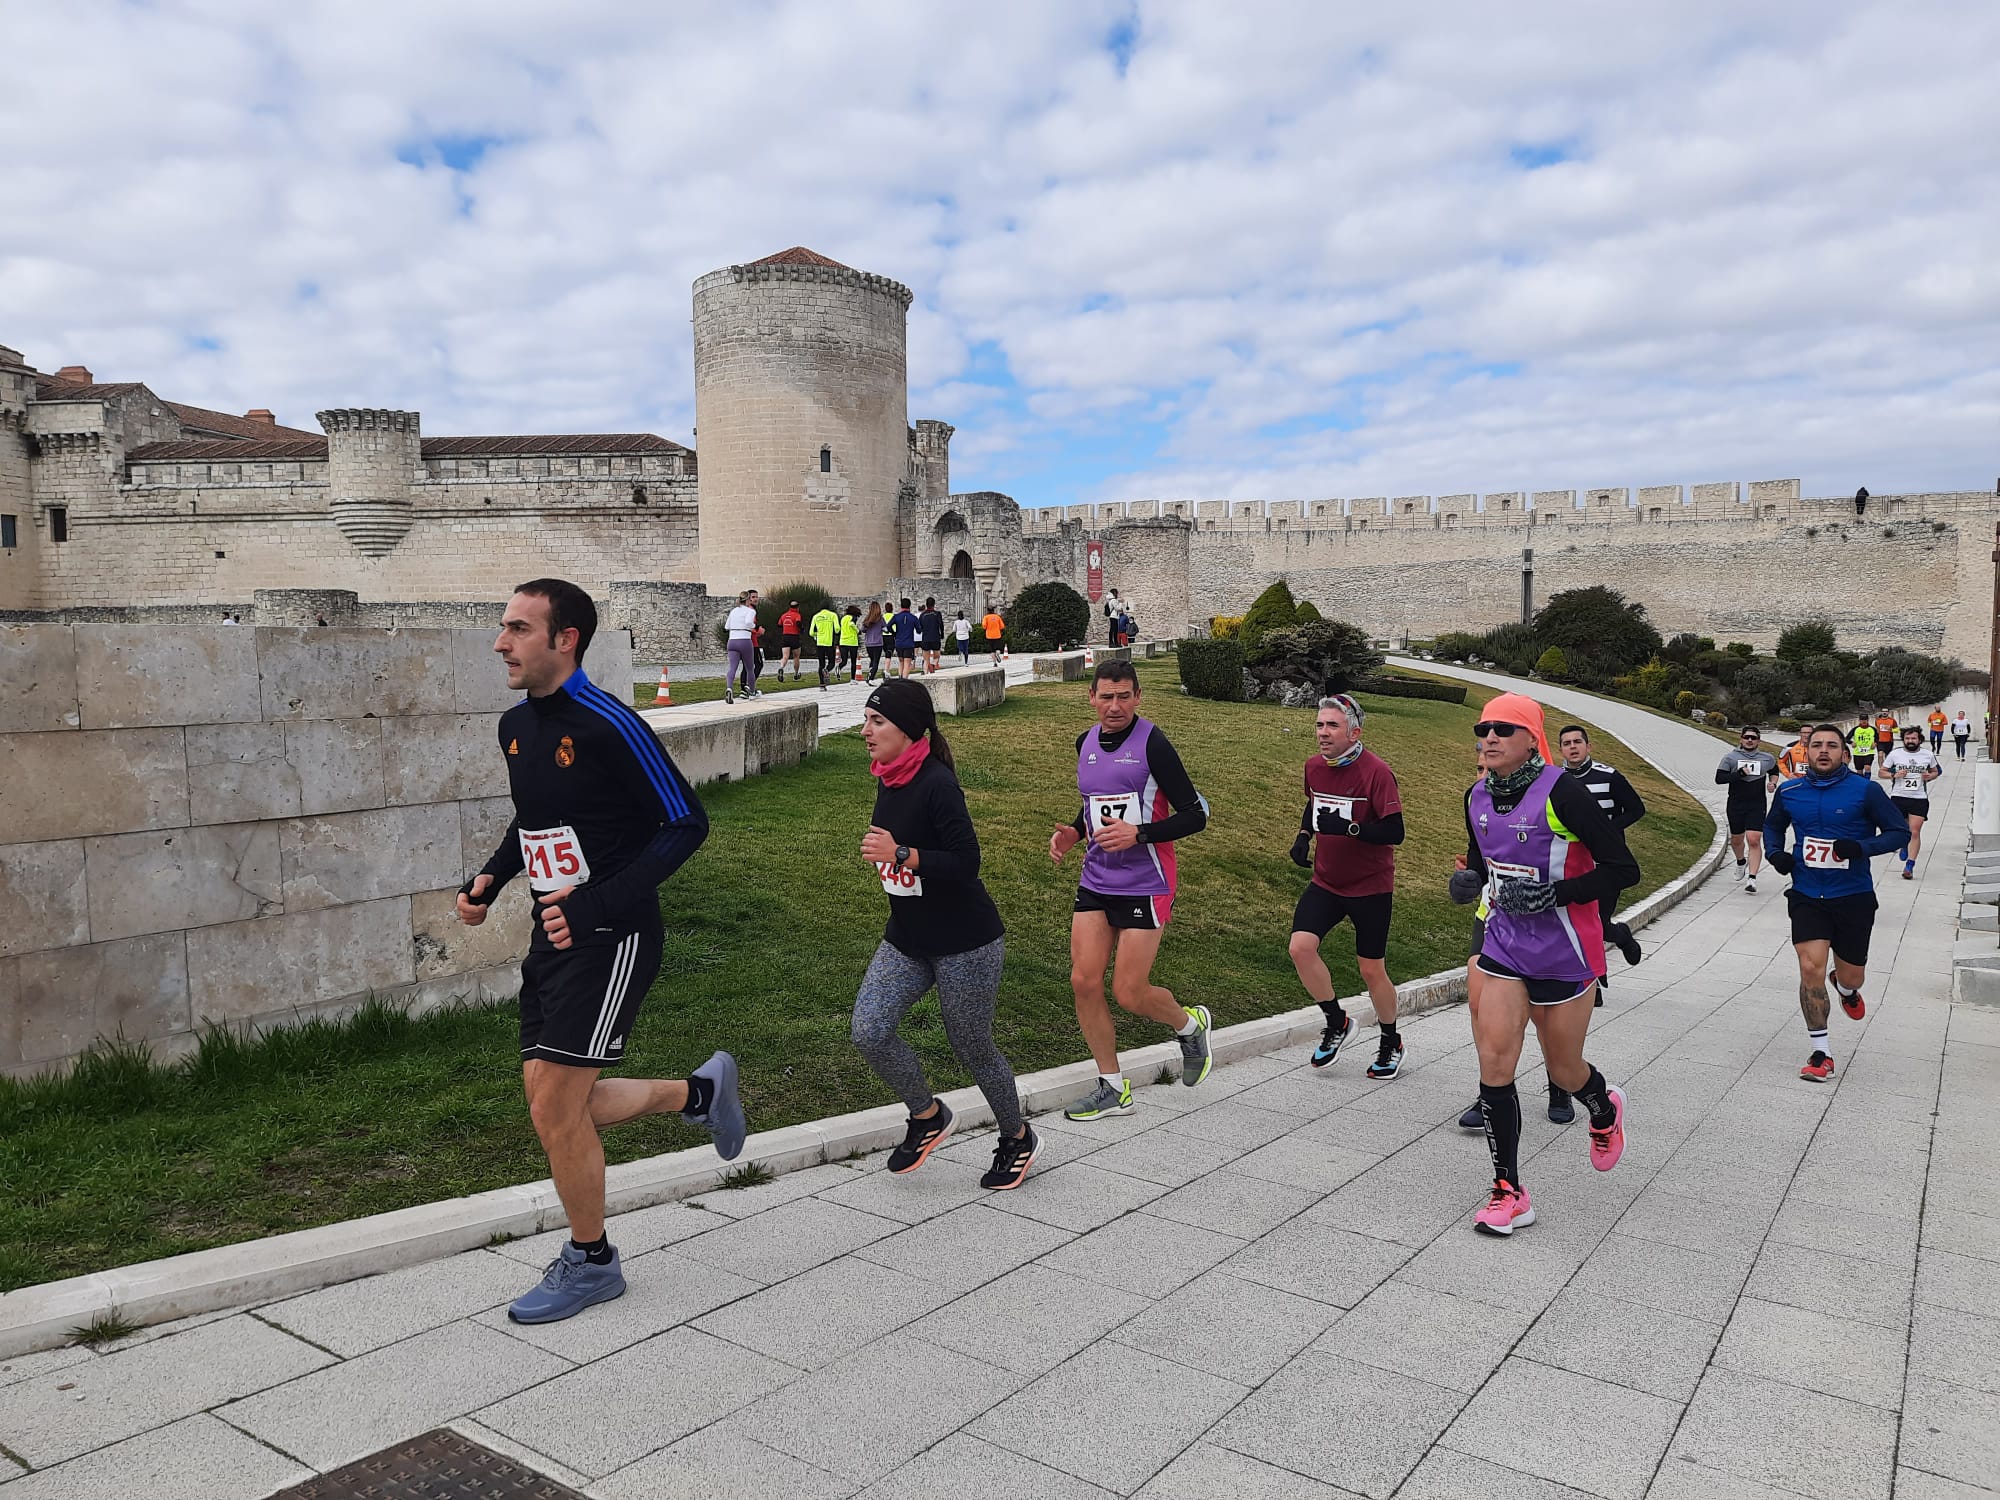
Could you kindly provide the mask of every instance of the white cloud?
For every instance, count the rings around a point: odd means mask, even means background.
[[[649,8],[593,3],[180,0],[143,8],[80,0],[8,11],[11,90],[0,97],[0,338],[46,369],[72,362],[226,410],[268,404],[295,425],[329,404],[417,406],[429,432],[649,429],[685,439],[692,421],[689,285],[704,271],[800,243],[911,285],[911,412],[953,421],[960,488],[1021,476],[1024,503],[1088,496],[1311,496],[1567,487],[1799,475],[1816,491],[1986,487],[2000,466],[2000,152],[2000,11],[1984,1],[1481,5],[1465,0],[1397,12],[1296,0],[1039,3],[1000,8],[772,0]],[[1122,75],[1103,39],[1131,13],[1137,41]],[[1512,148],[1551,148],[1569,159],[1523,172]],[[439,158],[487,142],[465,172]],[[994,391],[993,350],[1020,388]]]

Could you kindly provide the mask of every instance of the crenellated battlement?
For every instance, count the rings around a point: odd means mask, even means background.
[[[830,264],[764,262],[729,266],[721,273],[737,283],[766,282],[818,283],[844,286],[874,292],[896,300],[905,311],[914,299],[910,288],[888,277]]]
[[[326,434],[365,432],[392,432],[414,434],[420,433],[420,414],[416,412],[382,409],[349,408],[327,410],[316,413],[316,420]]]

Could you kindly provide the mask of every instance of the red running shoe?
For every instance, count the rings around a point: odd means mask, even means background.
[[[1831,1078],[1835,1071],[1835,1063],[1825,1052],[1815,1050],[1799,1074],[1803,1079],[1814,1081],[1825,1081]]]
[[[1849,1019],[1857,1021],[1862,1020],[1866,1013],[1866,1005],[1862,993],[1857,989],[1851,995],[1841,994],[1840,1004],[1843,1011]]]
[[[1611,1126],[1601,1130],[1593,1125],[1589,1130],[1589,1155],[1592,1166],[1599,1171],[1609,1171],[1619,1162],[1625,1147],[1625,1101],[1621,1090],[1615,1086],[1607,1086],[1607,1094],[1614,1106],[1615,1114]]]
[[[1535,1213],[1526,1191],[1498,1178],[1493,1185],[1487,1205],[1475,1215],[1474,1228],[1476,1232],[1499,1237],[1509,1236],[1517,1228],[1535,1222]]]

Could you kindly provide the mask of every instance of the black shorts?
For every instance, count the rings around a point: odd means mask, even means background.
[[[1755,832],[1762,833],[1768,810],[1765,800],[1761,797],[1753,801],[1732,796],[1728,801],[1727,810],[1729,833],[1734,836]]]
[[[1480,971],[1491,977],[1516,980],[1524,984],[1531,1006],[1543,1006],[1561,1004],[1580,998],[1596,985],[1597,980],[1555,980],[1531,978],[1515,971],[1508,966],[1482,954],[1476,961]]]
[[[1479,956],[1483,949],[1486,927],[1486,919],[1476,917],[1473,924],[1469,952],[1469,956],[1475,958]]]
[[[786,633],[781,636],[781,649],[797,651],[801,643],[801,636],[796,633]]]
[[[1908,817],[1923,818],[1927,819],[1930,815],[1930,804],[1928,798],[1890,797],[1891,803]]]
[[[577,1067],[610,1067],[621,1062],[631,1027],[662,962],[663,934],[658,931],[630,933],[611,945],[576,946],[564,950],[532,948],[523,963],[520,1002],[521,1053],[523,1060],[540,1059]]]
[[[1173,897],[1169,894],[1109,896],[1079,886],[1073,908],[1074,913],[1102,912],[1113,930],[1162,930],[1170,920]]]
[[[896,656],[903,661],[914,660],[917,648],[913,645],[909,647],[896,647]]]
[[[1393,892],[1359,896],[1340,896],[1315,883],[1309,883],[1297,904],[1292,925],[1293,932],[1309,932],[1321,939],[1345,918],[1354,925],[1356,958],[1380,960],[1385,957],[1392,912]]]
[[[1869,771],[1875,758],[1873,752],[1866,754],[1855,753],[1852,758],[1853,767],[1856,771],[1864,774]]]
[[[1787,892],[1793,944],[1828,941],[1836,957],[1858,967],[1866,964],[1878,901],[1873,893],[1860,893],[1839,897],[1811,898],[1792,890]]]

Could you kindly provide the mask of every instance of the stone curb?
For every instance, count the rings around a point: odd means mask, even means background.
[[[565,1222],[551,1181],[545,1180],[0,1293],[0,1360],[63,1344],[75,1328],[111,1311],[141,1326],[263,1302],[487,1245],[499,1236],[524,1238]],[[737,1163],[722,1163],[707,1146],[608,1167],[605,1207],[613,1215],[696,1195],[715,1187],[726,1172],[753,1163],[779,1173],[892,1146],[903,1137],[908,1114],[899,1103],[752,1135]],[[1325,1022],[1317,1005],[1219,1028],[1212,1037],[1214,1062],[1224,1064],[1314,1040]],[[1688,870],[1622,915],[1635,929],[1671,910],[1722,864],[1727,837],[1719,823],[1709,848]],[[1017,1078],[1023,1108],[1029,1115],[1046,1113],[1080,1094],[1096,1073],[1087,1059]],[[1398,985],[1398,1015],[1421,1014],[1464,999],[1465,971],[1462,965]],[[1123,1054],[1129,1077],[1144,1078],[1179,1065],[1179,1045],[1170,1041]],[[992,1112],[975,1088],[943,1095],[965,1127],[992,1124]],[[1364,995],[1348,1005],[1358,1024],[1375,1020]]]

